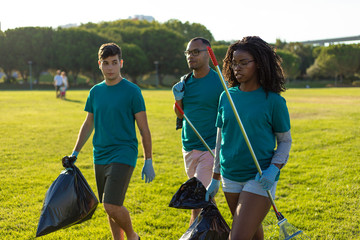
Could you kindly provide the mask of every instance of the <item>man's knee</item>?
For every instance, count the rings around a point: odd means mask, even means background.
[[[202,209],[192,209],[192,215],[196,217],[200,214],[201,210]]]
[[[115,204],[104,203],[104,208],[106,212],[109,216],[113,216],[124,211],[124,206],[114,205]]]

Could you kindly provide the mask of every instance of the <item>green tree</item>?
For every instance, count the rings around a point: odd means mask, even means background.
[[[139,76],[151,70],[150,67],[148,60],[145,53],[143,51],[140,47],[134,44],[123,44],[121,45],[123,60],[124,58],[124,66],[122,72],[123,73],[129,76],[131,81],[136,84],[137,84],[137,80]]]
[[[128,43],[134,43],[138,45],[140,43],[137,41],[140,34],[143,29],[148,28],[155,27],[161,25],[155,21],[151,22],[144,20],[139,20],[123,19],[121,20],[107,22],[103,22],[96,24],[92,23],[82,24],[77,28],[80,29],[92,32],[102,36],[114,42],[121,43],[123,42]]]
[[[54,34],[54,54],[55,56],[54,67],[70,72],[73,78],[73,82],[76,86],[77,82],[77,78],[80,73],[87,75],[92,77],[95,83],[97,82],[97,76],[99,76],[98,65],[97,63],[98,57],[97,55],[99,47],[104,43],[109,42],[109,40],[94,33],[74,28],[66,29],[59,28]],[[71,78],[69,78],[69,83],[71,82]]]
[[[144,31],[144,29],[137,28],[135,27],[126,27],[128,28],[121,29],[119,30],[122,37],[123,42],[126,43],[130,44],[134,44],[142,48],[142,46],[143,42],[141,37]]]
[[[148,28],[144,29],[141,37],[143,50],[148,58],[149,64],[154,66],[155,61],[159,61],[159,69],[160,75],[159,77],[160,85],[164,85],[162,80],[165,74],[174,75],[178,75],[183,73],[186,69],[186,63],[184,60],[184,54],[183,56],[185,38],[179,34],[167,28],[163,27],[156,27],[154,28]]]
[[[126,44],[134,44],[140,48],[145,53],[147,61],[147,65],[141,65],[143,70],[151,71],[155,70],[155,62],[159,62],[160,78],[160,84],[163,84],[162,78],[167,74],[176,75],[180,75],[189,70],[184,59],[183,52],[186,47],[187,42],[192,38],[199,36],[209,39],[210,41],[214,41],[212,34],[206,27],[200,24],[187,22],[183,23],[181,21],[172,19],[163,24],[156,21],[149,22],[144,20],[131,20],[121,20],[110,22],[104,22],[96,24],[90,23],[84,24],[79,27],[80,29],[95,33],[117,42],[121,45]],[[126,72],[131,73],[133,79],[137,70],[132,69],[131,65],[126,65]],[[127,58],[126,61],[133,61]],[[137,75],[135,79],[139,77]]]
[[[360,44],[354,44],[354,48],[357,49],[355,51],[359,53],[360,51]],[[360,76],[360,62],[356,70],[356,75],[359,76]]]
[[[212,34],[205,26],[198,23],[191,23],[187,21],[184,24],[180,21],[175,19],[171,19],[164,23],[165,26],[172,30],[177,32],[183,36],[186,41],[188,41],[193,38],[196,37],[201,37],[205,38],[211,42],[215,40]]]
[[[295,79],[300,73],[300,67],[301,59],[297,55],[285,50],[281,50],[279,49],[278,48],[277,53],[282,59],[283,60],[282,65],[283,69],[288,80],[293,79]]]
[[[283,49],[295,54],[300,58],[300,62],[299,69],[300,71],[299,76],[303,78],[306,76],[306,70],[313,64],[315,59],[313,55],[313,51],[314,47],[311,45],[305,45],[301,43],[297,42],[292,42],[294,43],[289,43],[285,45]]]
[[[212,49],[216,57],[220,68],[222,69],[223,64],[223,60],[225,57],[228,47],[227,45],[214,45],[213,44]],[[211,61],[210,66],[214,67]]]
[[[119,20],[110,22],[109,23],[110,26],[115,27],[122,29],[124,29],[130,27],[134,27],[138,29],[143,29],[151,27],[157,27],[161,25],[159,22],[155,21],[140,20],[130,19],[123,19]],[[100,27],[104,27],[104,26],[100,24]]]
[[[284,49],[287,44],[286,42],[281,41],[281,39],[276,39],[275,46],[276,49]]]
[[[22,28],[10,29],[5,32],[5,39],[4,43],[5,53],[7,63],[3,64],[3,68],[7,75],[12,73],[10,72],[17,69],[26,83],[29,73],[29,63],[31,60],[33,74],[37,80],[39,79],[41,72],[48,69],[50,66],[52,55],[51,46],[52,48],[52,37],[53,31],[51,28],[29,27]]]
[[[331,45],[327,47],[323,47],[316,50],[317,57],[314,63],[314,65],[309,68],[308,72],[310,76],[316,76],[335,77],[335,81],[339,78],[341,83],[344,77],[350,77],[355,75],[359,68],[360,64],[360,48],[353,44],[338,44],[336,45]]]
[[[11,54],[10,51],[11,50],[8,45],[9,45],[6,36],[4,32],[0,31],[0,69],[1,67],[5,74],[5,82],[10,82],[11,80],[11,73],[14,68],[16,60]]]
[[[338,70],[338,74],[341,82],[343,81],[343,77],[348,78],[350,78],[354,76],[358,70],[360,65],[360,49],[354,44],[342,44],[338,45],[333,45],[329,46],[329,54],[335,56],[335,64]]]

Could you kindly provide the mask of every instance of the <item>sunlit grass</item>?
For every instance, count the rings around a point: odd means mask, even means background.
[[[283,95],[286,99],[291,118],[293,142],[289,163],[282,171],[278,186],[276,202],[278,208],[291,224],[301,229],[313,239],[360,239],[360,199],[357,195],[360,191],[360,164],[358,160],[360,156],[360,89],[356,88],[337,89],[290,89]],[[54,91],[0,91],[0,152],[1,156],[0,173],[0,239],[34,239],[42,205],[46,191],[62,170],[60,160],[62,156],[70,154],[75,143],[79,129],[87,113],[83,111],[88,91],[67,91],[68,101],[56,100]],[[178,239],[188,229],[189,211],[169,208],[168,204],[172,196],[183,182],[187,180],[184,170],[181,150],[180,131],[175,131],[175,118],[172,108],[173,98],[170,90],[144,90],[143,94],[146,102],[148,119],[152,136],[156,178],[151,184],[146,184],[141,180],[142,156],[142,149],[139,145],[139,159],[124,203],[130,212],[135,230],[145,239]],[[100,204],[92,219],[82,224],[47,235],[42,239],[112,239],[103,208]],[[90,139],[79,155],[78,166],[95,192],[96,188],[92,163],[92,145]],[[275,217],[272,210],[264,221],[265,239],[277,239],[279,235]],[[218,192],[217,201],[220,212],[231,227],[231,217],[221,190]]]

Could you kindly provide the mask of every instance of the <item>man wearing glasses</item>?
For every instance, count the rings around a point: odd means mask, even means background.
[[[215,124],[217,113],[218,102],[220,95],[223,90],[218,74],[214,70],[210,68],[209,63],[210,58],[207,51],[207,46],[211,47],[209,40],[198,37],[190,40],[184,53],[189,67],[192,72],[183,76],[178,83],[173,86],[173,92],[176,102],[183,108],[184,112],[211,149],[214,151],[216,142],[216,129]],[[214,159],[199,139],[192,129],[179,112],[174,105],[174,110],[178,118],[183,125],[182,130],[182,149],[185,166],[185,170],[189,178],[196,177],[207,187],[212,179],[212,172]],[[200,209],[194,209],[191,214],[190,225],[191,225],[200,212]]]

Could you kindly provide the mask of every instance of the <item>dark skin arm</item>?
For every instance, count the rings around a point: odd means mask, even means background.
[[[178,118],[182,119],[183,117],[182,115],[175,106],[175,105],[174,103],[173,108],[174,110],[176,115],[177,115]],[[182,100],[176,100],[176,102],[180,107],[182,110],[183,108]]]

